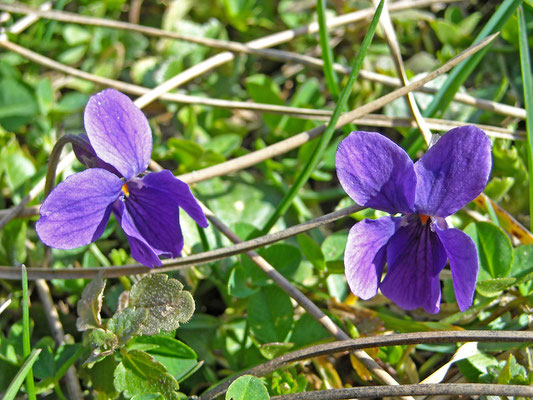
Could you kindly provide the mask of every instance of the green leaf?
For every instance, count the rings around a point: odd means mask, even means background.
[[[5,172],[7,185],[11,191],[14,191],[23,185],[24,183],[35,175],[36,170],[32,162],[23,151],[20,146],[15,135],[11,135],[9,142],[0,150],[0,167]]]
[[[50,111],[54,102],[54,95],[52,85],[50,79],[46,78],[42,78],[38,83],[36,87],[37,102],[40,110],[41,114],[47,115]]]
[[[279,342],[284,342],[293,324],[293,308],[289,296],[282,290],[276,286],[271,286],[263,287],[259,292],[249,297],[248,304],[248,319],[250,326],[252,332],[256,338],[264,343]]]
[[[77,307],[78,317],[76,321],[76,326],[79,331],[95,328],[102,328],[102,323],[100,313],[105,285],[105,281],[102,279],[102,275],[100,273],[97,278],[93,279],[84,289],[81,298],[78,302]]]
[[[330,337],[328,331],[312,317],[309,314],[305,313],[295,322],[294,328],[289,339],[296,347],[301,347],[313,344]]]
[[[224,135],[219,135],[212,138],[204,146],[204,148],[220,154],[226,157],[230,156],[240,147],[242,140],[240,136],[236,134],[222,134]]]
[[[510,273],[510,275],[516,278],[520,278],[524,276],[533,271],[533,244],[529,244],[525,245],[522,245],[514,249],[513,254],[514,255]]]
[[[87,51],[87,45],[80,45],[69,48],[58,55],[58,61],[64,64],[73,65],[79,62],[84,56]]]
[[[145,394],[155,394],[160,393],[166,399],[177,399],[179,398],[176,392],[179,388],[178,382],[170,375],[162,364],[156,361],[149,354],[137,350],[127,351],[122,351],[122,361],[116,368],[114,374],[114,383],[117,390],[123,393],[124,397],[130,398],[136,395]]]
[[[281,243],[283,244],[275,244],[265,249],[261,249],[257,252],[272,265],[286,278],[291,279],[297,271],[302,259],[301,254],[298,248],[294,246]],[[262,271],[256,267],[250,259],[245,257],[242,264],[245,270],[252,280],[255,285],[264,286],[270,282],[270,278]]]
[[[302,12],[299,8],[298,3],[295,3],[294,0],[281,0],[278,4],[278,15],[286,25],[290,28],[296,28],[301,26],[306,25],[311,22],[314,17],[314,13],[310,13]]]
[[[493,278],[500,278],[508,276],[511,266],[513,254],[512,253],[512,246],[510,241],[506,234],[498,227],[488,222],[475,222],[467,226],[465,231],[472,239],[476,245],[478,252],[480,264],[480,268],[478,280],[487,280]]]
[[[487,373],[488,367],[493,366],[497,366],[498,362],[496,358],[481,352],[480,352],[472,356],[467,359],[459,361],[457,365],[463,376],[468,380],[472,382],[478,382],[478,377],[482,374]]]
[[[168,141],[168,152],[165,157],[173,159],[178,163],[180,172],[186,172],[199,169],[225,161],[225,158],[221,155],[210,150],[204,150],[204,148],[198,144],[192,141],[180,138],[170,138]]]
[[[140,334],[144,326],[147,322],[149,313],[146,308],[136,308],[128,307],[120,311],[117,311],[109,321],[107,325],[108,330],[116,335],[118,339],[118,345],[125,345],[135,334]]]
[[[178,280],[170,278],[166,275],[162,274],[147,275],[143,279],[133,286],[130,292],[130,306],[140,309],[145,309],[148,314],[141,327],[139,334],[152,335],[158,334],[161,330],[166,331],[171,331],[178,328],[180,323],[185,323],[190,319],[194,312],[195,305],[194,300],[189,292],[182,290],[183,286]]]
[[[343,258],[348,236],[348,231],[339,231],[334,233],[327,236],[321,245],[322,251],[324,255],[326,261],[333,261],[342,260]]]
[[[309,236],[305,234],[301,234],[297,236],[297,240],[300,247],[305,256],[313,265],[316,269],[322,271],[326,269],[325,258],[320,246]]]
[[[261,354],[264,357],[268,360],[271,360],[282,355],[283,354],[287,353],[290,349],[294,347],[294,343],[282,343],[276,342],[278,343],[268,343],[261,345],[258,347]]]
[[[172,375],[178,382],[188,375],[190,372],[195,370],[199,364],[197,360],[198,358],[194,350],[180,341],[167,336],[155,335],[157,336],[139,336],[134,338],[128,345],[128,349],[144,350],[149,354],[157,361],[163,364],[167,369],[168,373]]]
[[[25,261],[27,256],[26,245],[26,234],[27,222],[23,220],[16,220],[16,219],[9,222],[3,229],[1,242],[9,263],[16,265],[20,265]]]
[[[128,345],[128,349],[139,349],[144,346],[143,350],[147,351],[151,354],[169,355],[177,358],[192,359],[197,359],[197,356],[194,350],[182,342],[171,337],[159,335],[153,336],[139,336],[134,338]]]
[[[279,191],[261,181],[251,181],[246,173],[242,173],[229,179],[214,178],[208,181],[200,182],[196,187],[199,197],[207,199],[207,205],[218,217],[230,226],[237,223],[241,223],[247,221],[257,227],[264,223],[280,199]],[[284,228],[281,224],[277,227]]]
[[[516,278],[510,277],[503,278],[497,278],[478,282],[476,286],[476,290],[482,295],[486,297],[495,297],[499,295],[505,289],[511,286],[516,282]]]
[[[15,363],[10,362],[4,358],[0,357],[0,371],[3,371],[0,375],[0,390],[5,391],[18,372],[19,368]]]
[[[65,375],[67,371],[77,360],[81,355],[84,350],[81,344],[64,344],[59,347],[54,358],[56,372],[54,377],[57,382]]]
[[[509,384],[511,379],[512,379],[511,366],[513,360],[516,363],[515,357],[511,354],[510,353],[507,361],[504,367],[500,372],[500,373],[497,378],[497,383],[500,384]]]
[[[0,123],[7,131],[15,131],[21,126],[29,122],[38,112],[38,107],[32,92],[22,83],[12,78],[5,77],[0,79]]]
[[[225,13],[228,19],[233,26],[237,29],[241,31],[246,31],[248,28],[247,20],[253,15],[253,10],[257,0],[223,0],[222,3],[224,7]]]
[[[272,104],[275,105],[283,105],[285,104],[281,96],[281,91],[274,81],[268,75],[256,74],[258,75],[253,75],[246,78],[245,83],[246,89],[253,100],[258,103]],[[266,125],[274,132],[279,123],[282,118],[282,116],[274,114],[264,113],[262,114]]]
[[[78,111],[82,110],[88,102],[89,96],[83,93],[75,92],[70,92],[63,95],[53,110],[56,112],[69,114]]]
[[[67,24],[62,28],[62,32],[64,40],[69,46],[73,46],[89,42],[92,36],[92,35],[88,30],[83,27],[79,25]]]
[[[107,398],[113,399],[117,397],[118,393],[115,388],[114,383],[114,373],[118,363],[115,359],[115,357],[107,357],[95,364],[90,368],[85,368],[84,371],[90,376],[92,388],[96,391],[108,396]]]
[[[34,345],[34,348],[41,348],[42,350],[38,359],[34,365],[33,368],[34,375],[37,379],[41,380],[55,375],[55,364],[54,359],[53,350],[55,343],[50,337],[46,337],[41,339],[38,343]],[[50,338],[50,341],[46,340]]]
[[[514,249],[514,256],[510,275],[518,279],[516,283],[518,286],[520,293],[524,296],[528,296],[533,290],[533,245],[531,244],[520,246]]]
[[[229,387],[225,399],[228,400],[266,400],[270,399],[267,389],[260,379],[254,376],[248,375],[244,375],[235,380]]]
[[[243,265],[239,263],[235,265],[231,271],[228,281],[228,294],[240,298],[245,298],[250,296],[258,291],[259,289],[254,283],[252,277],[248,274]]]

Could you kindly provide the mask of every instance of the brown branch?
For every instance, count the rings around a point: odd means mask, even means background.
[[[208,251],[184,257],[163,261],[163,267],[156,269],[150,269],[140,264],[133,265],[74,269],[62,269],[32,268],[28,269],[28,280],[43,279],[49,280],[54,279],[95,279],[102,270],[103,277],[111,278],[144,273],[164,273],[212,262],[271,244],[335,221],[363,209],[359,206],[351,206],[344,209],[333,212],[314,219],[288,228],[282,231],[273,233],[223,248]],[[8,266],[0,266],[0,279],[21,280],[20,267]]]
[[[329,354],[367,348],[402,345],[468,342],[500,342],[533,343],[533,331],[482,331],[456,331],[422,332],[384,335],[340,341],[312,346],[286,354],[252,368],[238,373],[202,395],[200,400],[211,400],[224,393],[234,380],[243,375],[263,376],[277,369],[294,362]]]
[[[533,397],[533,387],[524,385],[481,384],[466,383],[462,384],[450,383],[442,384],[415,384],[395,386],[373,386],[342,389],[334,389],[297,393],[271,397],[271,400],[337,400],[357,398],[380,398],[392,396],[403,396],[438,395],[471,396],[489,395],[498,396]]]

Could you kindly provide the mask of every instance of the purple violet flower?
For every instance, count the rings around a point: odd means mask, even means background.
[[[107,89],[91,97],[85,109],[84,122],[87,136],[82,136],[86,144],[74,147],[77,158],[90,169],[69,176],[53,190],[45,200],[40,209],[41,216],[36,225],[36,230],[42,242],[51,247],[62,249],[71,249],[89,244],[101,236],[112,212],[122,227],[130,245],[133,258],[144,265],[151,267],[163,265],[159,257],[179,257],[184,243],[179,221],[179,207],[183,208],[201,227],[207,227],[208,223],[200,206],[192,194],[187,184],[176,178],[167,170],[142,176],[148,165],[152,150],[152,138],[150,126],[145,116],[127,96],[115,90]]]
[[[464,311],[472,305],[478,270],[478,257],[476,248],[470,237],[460,230],[448,227],[445,219],[478,196],[486,186],[491,168],[491,143],[484,132],[472,125],[450,130],[414,164],[405,151],[393,142],[378,133],[368,132],[353,132],[339,144],[336,156],[336,166],[338,177],[343,188],[356,203],[393,214],[402,213],[402,217],[388,216],[373,220],[367,219],[355,224],[350,230],[345,253],[345,272],[347,281],[352,292],[362,299],[368,299],[376,295],[378,289],[402,308],[409,310],[421,307],[430,313],[436,313],[440,310],[441,289],[438,275],[449,260],[457,302],[460,310]],[[388,272],[381,282],[385,261],[388,265]]]

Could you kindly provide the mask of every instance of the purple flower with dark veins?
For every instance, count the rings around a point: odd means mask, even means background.
[[[200,206],[192,194],[187,184],[179,180],[168,170],[138,176],[146,171],[152,153],[152,138],[150,126],[145,116],[127,96],[115,90],[107,89],[91,97],[85,109],[84,122],[87,136],[82,136],[84,144],[73,147],[77,157],[88,169],[70,176],[53,190],[45,200],[40,209],[41,216],[36,225],[37,232],[42,242],[51,247],[62,249],[70,249],[86,245],[98,239],[103,233],[112,211],[120,224],[129,242],[132,255],[138,262],[150,267],[163,265],[159,257],[180,257],[184,242],[179,222],[179,207],[183,208],[201,227],[207,227],[208,223]]]
[[[393,214],[400,213],[404,216],[387,216],[374,220],[366,219],[354,225],[349,233],[345,254],[345,272],[347,281],[352,292],[362,299],[368,299],[376,295],[378,289],[402,308],[409,310],[421,307],[430,313],[436,313],[440,310],[441,289],[438,275],[449,260],[457,302],[460,310],[464,311],[472,305],[478,270],[478,257],[476,248],[470,237],[460,230],[449,227],[445,219],[478,196],[486,185],[491,168],[491,143],[484,132],[472,125],[450,130],[414,164],[405,151],[393,142],[378,133],[368,132],[353,132],[339,144],[336,156],[336,166],[338,177],[343,188],[356,203]],[[381,281],[385,261],[389,265],[385,278]]]

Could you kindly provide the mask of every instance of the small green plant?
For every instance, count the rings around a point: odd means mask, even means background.
[[[78,304],[77,328],[81,331],[85,331],[85,340],[91,352],[85,362],[87,375],[97,384],[96,379],[113,380],[109,387],[121,393],[127,398],[142,394],[159,393],[166,399],[178,398],[179,381],[196,367],[196,354],[187,346],[164,333],[175,331],[183,323],[187,322],[193,314],[195,305],[191,294],[183,289],[183,285],[177,280],[162,274],[147,275],[132,287],[129,292],[123,292],[119,299],[118,308],[112,317],[104,321],[100,315],[105,286],[105,282],[100,275],[87,285]],[[176,359],[194,361],[190,363],[176,363]],[[111,373],[102,377],[102,369]]]

